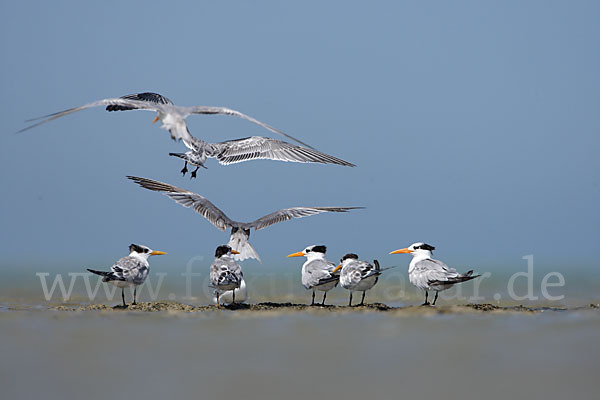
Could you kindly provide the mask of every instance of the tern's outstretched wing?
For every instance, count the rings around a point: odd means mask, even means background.
[[[159,104],[166,104],[173,105],[173,102],[169,99],[157,93],[149,92],[145,92],[141,93],[133,94],[122,96],[121,99],[139,101],[149,102]],[[111,104],[106,107],[106,111],[123,111],[137,109],[137,107],[118,104]]]
[[[260,126],[285,137],[298,143],[309,148],[313,149],[311,146],[288,134],[267,124],[257,120],[252,117],[235,110],[224,107],[204,106],[194,106],[190,107],[185,107],[187,113],[194,114],[224,115],[235,116],[244,119]]]
[[[131,176],[127,176],[128,179],[132,180],[142,187],[154,191],[162,192],[183,206],[188,208],[192,207],[195,211],[203,216],[212,224],[219,229],[223,231],[236,224],[211,202],[202,196],[192,192],[161,182],[139,177]]]
[[[254,136],[235,140],[226,141],[214,144],[214,148],[218,152],[214,155],[221,164],[226,165],[257,159],[267,159],[291,162],[312,163],[335,164],[352,167],[356,165],[310,148],[303,147],[267,137]]]
[[[142,110],[159,111],[163,110],[166,105],[173,107],[169,100],[160,95],[152,93],[142,93],[140,94],[129,95],[118,98],[110,98],[99,100],[76,107],[28,120],[26,122],[42,120],[36,123],[19,130],[17,133],[23,132],[30,129],[51,121],[64,116],[80,111],[99,106],[105,106],[109,111],[138,109]],[[150,100],[151,95],[155,96],[154,100]],[[157,100],[162,98],[162,102]],[[166,100],[170,103],[165,103]]]
[[[288,208],[277,211],[262,217],[250,223],[246,224],[246,226],[259,230],[267,227],[279,222],[287,221],[293,218],[298,218],[315,215],[325,212],[346,212],[355,209],[362,209],[365,207],[295,207],[293,208]]]

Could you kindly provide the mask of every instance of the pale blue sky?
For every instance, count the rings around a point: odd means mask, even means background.
[[[172,260],[184,260],[199,253],[212,257],[215,247],[229,238],[200,217],[163,196],[143,190],[125,179],[125,175],[137,175],[169,182],[204,195],[235,219],[250,220],[281,208],[302,205],[364,206],[368,209],[345,215],[325,215],[280,224],[252,235],[251,240],[267,265],[282,261],[285,255],[314,243],[329,244],[332,260],[350,250],[365,256],[408,265],[408,260],[385,255],[392,250],[422,240],[438,246],[437,255],[452,264],[470,264],[482,270],[507,263],[521,265],[523,255],[534,254],[541,263],[567,266],[578,262],[595,267],[600,241],[600,188],[598,159],[600,116],[600,4],[594,1],[551,1],[269,2],[37,2],[19,1],[0,4],[0,106],[4,134],[0,135],[1,231],[2,262],[38,262],[45,257],[75,266],[91,258],[108,263],[123,255],[131,241],[169,252]],[[184,149],[151,123],[153,114],[142,112],[112,114],[96,109],[69,116],[18,136],[12,133],[24,126],[23,120],[95,100],[142,91],[158,91],[181,105],[221,105],[240,110],[300,138],[323,151],[358,164],[357,168],[258,161],[224,167],[211,160],[194,182],[179,175],[182,164],[167,153]],[[213,141],[270,133],[235,118],[196,116],[188,120],[192,134]]]

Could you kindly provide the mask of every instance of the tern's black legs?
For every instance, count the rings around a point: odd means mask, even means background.
[[[362,302],[358,305],[363,306],[364,304],[364,302],[366,291],[363,291],[361,301]]]
[[[126,307],[127,305],[125,301],[124,288],[122,288],[122,297],[123,307]]]
[[[315,305],[315,292],[313,289],[312,295],[312,299],[311,306]]]
[[[232,304],[235,304],[235,287],[232,291]]]
[[[324,292],[322,303],[321,305],[325,305],[326,295],[327,292]]]
[[[421,305],[423,306],[430,305],[430,303],[428,301],[428,292],[429,291],[425,290],[425,302]]]
[[[132,305],[136,305],[137,304],[136,301],[136,292],[137,288],[135,286],[133,296],[133,301]]]
[[[216,291],[216,306],[219,307],[220,307],[219,298],[220,295],[218,291]]]
[[[349,301],[348,306],[351,306],[352,304],[352,292],[350,291]]]
[[[180,171],[183,175],[184,177],[187,172],[188,172],[187,165],[188,164],[186,160],[184,166],[184,168]]]
[[[196,167],[196,169],[192,172],[191,173],[191,177],[190,179],[198,177],[196,175],[196,174],[198,170],[201,167]]]
[[[433,302],[432,305],[435,305],[438,298],[439,291],[436,291],[435,297]]]

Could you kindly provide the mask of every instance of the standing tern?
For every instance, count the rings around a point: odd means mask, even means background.
[[[99,106],[106,106],[106,111],[147,110],[157,112],[153,122],[161,121],[162,128],[170,132],[172,139],[190,139],[190,134],[186,122],[187,117],[194,114],[216,115],[214,114],[234,116],[244,119],[305,146],[311,147],[305,143],[281,131],[238,111],[224,107],[206,106],[177,106],[169,99],[159,94],[150,92],[131,94],[116,98],[108,98],[99,100],[76,107],[28,120],[25,122],[39,121],[22,129],[18,133],[25,131],[61,117],[83,110]]]
[[[250,258],[260,260],[258,255],[248,241],[251,229],[258,230],[268,227],[276,223],[298,218],[315,215],[325,212],[345,212],[364,207],[297,207],[282,209],[262,217],[252,222],[242,222],[234,221],[207,199],[199,194],[161,182],[141,177],[129,176],[126,177],[146,189],[163,193],[183,206],[192,209],[204,217],[217,228],[224,232],[231,227],[231,234],[228,245],[241,254],[235,255],[235,259],[240,261]]]
[[[155,255],[163,255],[167,253],[153,250],[145,246],[141,245],[131,244],[129,247],[130,254],[120,259],[111,267],[111,271],[107,272],[88,269],[87,270],[92,273],[103,277],[102,281],[110,283],[122,289],[122,297],[123,307],[127,307],[125,300],[124,287],[134,287],[133,296],[133,301],[132,305],[136,305],[136,296],[137,286],[143,284],[147,277],[149,272],[149,268],[148,257]]]
[[[232,254],[239,254],[239,252],[232,250],[230,246],[226,245],[221,245],[216,249],[214,262],[210,265],[210,282],[209,287],[214,288],[216,297],[216,304],[218,308],[220,306],[219,299],[221,293],[228,291],[232,291],[232,299],[231,303],[235,304],[235,289],[239,289],[243,276],[240,265],[233,259]]]
[[[219,163],[223,165],[233,164],[245,161],[260,159],[266,159],[290,162],[334,164],[345,166],[354,167],[354,164],[315,150],[271,138],[256,136],[216,143],[209,143],[189,135],[189,139],[184,139],[184,144],[191,150],[184,153],[170,153],[168,154],[182,159],[186,162],[181,172],[184,176],[188,172],[187,163],[197,167],[191,174],[192,179],[196,177],[196,173],[200,167],[207,168],[204,164],[207,158],[216,158]]]
[[[357,255],[353,253],[348,253],[341,258],[340,263],[334,270],[334,273],[341,269],[340,276],[340,286],[350,291],[349,302],[348,306],[352,306],[352,293],[356,291],[362,291],[362,298],[359,304],[360,306],[364,305],[365,294],[367,290],[371,289],[378,281],[379,277],[383,271],[390,268],[381,269],[378,260],[374,260],[374,266],[366,261],[359,261]]]
[[[473,275],[473,269],[463,274],[458,273],[455,268],[450,268],[442,262],[432,258],[432,252],[435,247],[425,243],[419,242],[413,244],[406,248],[393,251],[389,254],[409,253],[413,255],[408,271],[410,282],[415,286],[425,291],[425,302],[421,305],[431,305],[428,301],[428,291],[433,289],[436,293],[432,305],[436,304],[439,292],[450,288],[455,284],[464,282],[478,277],[481,275]]]
[[[333,289],[339,282],[340,277],[339,272],[333,272],[337,269],[334,263],[325,260],[326,246],[322,245],[313,245],[307,247],[302,251],[290,254],[286,257],[299,257],[303,256],[307,259],[302,267],[302,271],[301,278],[303,286],[308,290],[312,289],[312,299],[311,306],[315,304],[315,290],[323,291],[323,297],[321,305],[325,305],[326,295],[327,291]]]

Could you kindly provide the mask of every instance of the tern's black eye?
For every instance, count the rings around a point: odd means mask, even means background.
[[[312,251],[310,249],[305,249],[307,250],[304,252],[308,253]]]
[[[148,249],[144,249],[144,253],[148,253],[150,251]]]

